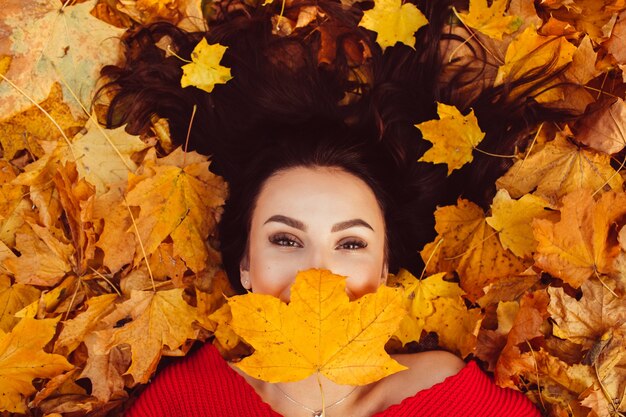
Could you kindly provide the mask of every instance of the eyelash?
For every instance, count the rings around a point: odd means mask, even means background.
[[[280,234],[270,235],[269,240],[272,244],[283,247],[295,247],[300,248],[304,245],[294,236],[289,234],[279,233]],[[363,249],[367,247],[367,242],[357,239],[350,239],[340,243],[337,247],[337,249],[346,250],[356,250]]]

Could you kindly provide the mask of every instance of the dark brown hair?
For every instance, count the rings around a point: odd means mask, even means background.
[[[239,289],[239,263],[245,249],[252,206],[264,181],[278,170],[297,165],[338,166],[364,180],[373,190],[385,212],[391,272],[401,266],[418,273],[421,266],[418,250],[434,236],[434,210],[437,205],[453,203],[460,194],[484,205],[491,200],[494,182],[509,162],[477,154],[475,164],[447,178],[444,166],[416,162],[429,146],[413,124],[436,117],[436,101],[454,104],[457,87],[475,82],[473,78],[453,77],[444,85],[438,82],[442,69],[440,39],[456,37],[443,31],[451,15],[449,0],[420,0],[415,2],[430,22],[416,33],[416,49],[399,44],[384,51],[375,43],[375,34],[357,26],[363,8],[371,7],[371,2],[356,3],[351,8],[330,0],[311,2],[322,10],[333,30],[336,54],[331,62],[319,60],[322,41],[319,30],[297,30],[289,36],[272,35],[272,18],[280,6],[244,6],[218,15],[207,33],[186,33],[168,24],[160,23],[134,30],[125,37],[127,52],[125,65],[105,67],[102,74],[110,81],[104,89],[114,94],[106,120],[110,127],[128,123],[127,129],[135,134],[148,131],[153,115],[168,119],[173,140],[184,143],[193,107],[198,107],[189,138],[189,148],[213,156],[212,169],[229,181],[231,193],[219,228],[224,265],[233,285]],[[527,130],[537,122],[568,116],[539,106],[533,99],[559,72],[537,71],[495,88],[482,89],[466,107],[473,107],[487,136],[480,146],[493,153],[510,153]],[[229,47],[221,63],[230,68],[234,79],[208,93],[195,88],[180,88],[183,61],[159,46],[165,40],[177,55],[186,59],[202,37]],[[354,47],[368,58],[355,64]],[[511,99],[509,91],[525,87],[525,93]],[[296,8],[307,1],[290,3]]]

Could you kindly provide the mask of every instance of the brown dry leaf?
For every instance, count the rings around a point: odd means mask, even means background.
[[[85,345],[89,354],[85,368],[79,377],[90,379],[92,386],[92,395],[102,402],[107,402],[114,398],[123,397],[125,384],[123,376],[131,361],[131,349],[127,346],[117,346],[112,348],[108,347],[108,341],[109,332],[96,332],[89,332],[84,339]]]
[[[496,233],[487,223],[482,209],[468,200],[459,199],[456,206],[439,207],[435,213],[436,224],[435,228],[439,235],[434,242],[427,244],[421,252],[422,258],[427,265],[426,271],[430,274],[440,271],[458,271],[460,278],[461,286],[467,293],[467,297],[474,301],[483,295],[483,288],[499,278],[520,273],[526,269],[524,262],[502,247]]]
[[[11,332],[0,336],[0,390],[3,394],[0,398],[0,411],[5,411],[19,413],[26,413],[27,409],[25,400],[37,391],[31,381],[36,378],[50,378],[74,367],[61,355],[50,354],[43,351],[44,347],[55,334],[58,319],[36,320],[24,318],[16,325]]]
[[[613,57],[621,64],[626,64],[626,48],[623,47],[626,43],[626,10],[621,12],[608,40],[602,44]]]
[[[558,217],[558,213],[550,210],[551,206],[548,202],[541,198],[527,193],[518,200],[513,200],[505,189],[499,189],[491,204],[492,216],[486,218],[486,222],[497,231],[503,247],[510,250],[518,257],[531,257],[536,247],[536,242],[533,235],[532,226],[532,219],[537,218]]]
[[[485,295],[479,298],[477,302],[481,307],[485,307],[491,304],[496,304],[502,301],[511,301],[519,298],[524,293],[531,288],[540,280],[540,276],[531,268],[519,274],[503,277],[484,288]]]
[[[107,267],[111,273],[116,273],[125,265],[130,264],[134,259],[136,245],[135,236],[129,211],[124,202],[124,189],[118,186],[110,188],[108,192],[96,197],[94,201],[93,214],[93,219],[101,219],[104,223],[96,244],[104,252],[104,257],[102,262],[103,266]]]
[[[104,295],[92,298],[87,301],[87,309],[73,319],[63,322],[63,326],[54,346],[54,352],[67,356],[76,349],[81,342],[83,342],[86,336],[101,326],[101,319],[110,313],[114,307],[113,302],[117,299],[117,294],[104,294]]]
[[[8,276],[0,275],[0,330],[6,332],[10,332],[20,319],[13,315],[39,298],[40,292],[37,288],[28,285],[18,284],[11,285],[11,281]]]
[[[576,138],[578,141],[598,151],[611,155],[620,152],[626,145],[626,103],[620,98],[611,98],[613,99],[603,100],[594,105],[592,110],[587,112],[583,117],[579,118],[575,126]]]
[[[582,86],[586,85],[590,81],[602,72],[596,68],[597,52],[594,51],[590,38],[586,35],[583,39],[573,55],[572,64],[567,70],[564,75],[567,80],[574,82]]]
[[[71,162],[59,167],[53,179],[63,208],[65,220],[69,226],[71,239],[75,252],[75,272],[80,275],[87,273],[87,264],[95,258],[96,231],[93,224],[93,211],[95,187],[83,179],[78,177],[76,165]]]
[[[74,249],[70,244],[58,238],[47,228],[29,222],[21,227],[16,236],[16,248],[21,254],[18,258],[4,260],[4,266],[13,275],[18,283],[43,286],[55,286],[66,274],[72,270]]]
[[[172,351],[178,348],[185,343],[187,339],[194,339],[198,333],[193,324],[197,319],[197,309],[186,303],[182,297],[183,289],[154,292],[148,291],[133,291],[129,300],[122,303],[109,315],[102,320],[105,324],[115,327],[119,320],[132,319],[122,326],[107,330],[108,334],[107,350],[119,345],[127,344],[131,346],[132,356],[132,362],[125,374],[132,376],[134,384],[141,383],[147,383],[154,372],[161,357],[162,351],[166,347]]]
[[[622,298],[617,298],[604,286],[597,280],[586,280],[581,287],[583,294],[579,301],[565,294],[561,288],[549,288],[550,298],[549,311],[555,323],[553,330],[554,335],[560,338],[569,340],[582,345],[584,349],[591,349],[593,345],[599,341],[606,332],[619,330],[626,331],[626,300]]]
[[[535,195],[542,197],[551,202],[555,202],[568,193],[582,188],[601,189],[606,187],[621,191],[623,180],[610,165],[610,156],[581,148],[567,140],[569,131],[566,130],[539,150],[530,154],[527,158],[517,161],[504,176],[498,179],[496,183],[497,187],[506,189],[513,198],[519,198],[531,192]]]
[[[176,286],[184,286],[183,279],[183,275],[187,270],[187,266],[180,256],[175,256],[173,253],[173,244],[169,243],[163,243],[147,258],[153,275],[156,280],[163,280],[169,277]]]
[[[557,223],[541,219],[533,220],[533,231],[538,242],[537,251],[534,256],[536,266],[563,280],[577,289],[582,283],[595,274],[610,274],[613,270],[613,262],[620,250],[615,238],[610,238],[609,233],[615,221],[626,212],[626,193],[609,192],[602,194],[596,202],[591,191],[583,189],[564,196],[561,211],[561,220]]]
[[[488,364],[488,370],[492,372],[495,370],[496,362],[507,342],[507,336],[514,324],[515,318],[519,310],[519,302],[514,301],[499,302],[496,309],[497,328],[494,330],[481,329],[477,337],[475,356],[484,361]]]
[[[100,75],[99,70],[103,65],[116,62],[120,52],[119,46],[123,30],[102,22],[90,14],[97,0],[88,0],[78,4],[40,0],[4,0],[2,6],[3,19],[0,25],[0,30],[3,34],[3,39],[0,43],[0,55],[11,55],[12,59],[6,77],[24,91],[33,101],[40,103],[48,97],[55,82],[61,83],[64,87],[63,95],[76,115],[83,114],[82,108],[89,108],[96,80]],[[1,82],[0,87],[0,115],[4,119],[19,113],[31,107],[32,103],[6,82]],[[84,107],[80,107],[72,97],[69,88],[77,95]]]
[[[24,214],[29,211],[31,205],[27,198],[27,188],[23,186],[11,183],[16,177],[15,171],[9,162],[0,159],[0,240],[12,248],[15,244],[15,235],[17,231],[24,223]]]
[[[528,342],[537,337],[543,337],[542,327],[549,316],[547,309],[549,302],[549,298],[547,292],[543,290],[539,290],[532,293],[528,293],[523,296],[520,301],[518,310],[508,335],[506,344],[496,363],[495,375],[495,379],[498,385],[506,387],[515,387],[518,376],[519,368],[520,347],[526,349]]]
[[[405,312],[402,306],[402,291],[381,285],[376,293],[366,295],[355,301],[349,301],[345,288],[345,278],[324,270],[311,270],[299,272],[291,289],[291,299],[288,305],[274,296],[250,293],[245,295],[232,297],[228,301],[232,311],[232,328],[243,338],[255,348],[254,354],[235,364],[250,376],[270,382],[289,382],[301,380],[315,373],[322,375],[339,384],[365,385],[406,368],[395,361],[384,350],[384,345],[395,331]]]
[[[48,97],[39,104],[54,120],[59,127],[52,123],[49,117],[37,107],[33,106],[15,115],[0,122],[0,143],[4,151],[4,158],[11,160],[19,150],[25,149],[36,157],[42,156],[44,152],[38,142],[42,141],[63,140],[63,136],[59,130],[60,127],[66,137],[71,138],[81,129],[85,121],[75,118],[72,114],[68,105],[63,102],[63,95],[60,84],[54,83]]]
[[[136,221],[140,239],[147,255],[151,255],[168,236],[172,238],[174,249],[173,256],[180,256],[192,271],[197,272],[206,268],[206,261],[209,255],[206,240],[209,234],[214,228],[226,195],[226,186],[222,179],[209,172],[209,163],[205,157],[203,162],[193,162],[190,155],[189,164],[182,168],[172,165],[161,165],[164,161],[147,168],[153,172],[153,177],[139,177],[131,182],[127,198],[128,205],[140,207],[140,213]],[[183,152],[179,150],[168,156],[167,163],[184,157]],[[136,248],[135,263],[139,262],[143,255],[141,248]]]

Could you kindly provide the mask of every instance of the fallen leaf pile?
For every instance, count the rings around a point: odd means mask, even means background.
[[[97,122],[99,108],[91,109],[100,68],[119,59],[121,34],[132,25],[165,20],[187,30],[206,30],[204,17],[219,17],[220,5],[196,0],[89,0],[83,1],[9,0],[2,3],[0,55],[0,411],[3,415],[72,416],[118,415],[134,386],[150,381],[163,357],[184,355],[194,341],[213,337],[224,352],[236,352],[242,337],[257,350],[238,364],[249,373],[270,380],[290,380],[295,368],[321,373],[342,383],[363,384],[395,370],[382,349],[393,327],[398,327],[387,346],[406,347],[435,335],[440,347],[481,362],[499,385],[523,391],[547,416],[610,417],[626,414],[626,195],[624,191],[626,131],[626,4],[621,0],[470,1],[467,8],[451,11],[451,23],[467,31],[467,44],[453,43],[450,60],[470,47],[484,52],[488,84],[510,88],[509,95],[580,115],[569,122],[538,124],[516,151],[511,168],[495,182],[498,190],[488,211],[465,198],[435,211],[437,237],[420,251],[427,268],[419,279],[404,271],[389,278],[389,287],[349,303],[341,280],[322,271],[310,271],[295,284],[289,306],[272,297],[249,295],[226,302],[222,294],[231,294],[213,242],[228,186],[209,171],[209,158],[171,146],[166,120],[154,120],[153,133],[134,137],[121,128],[109,130]],[[344,33],[319,6],[287,1],[284,12],[278,0],[264,2],[275,11],[273,35],[285,37],[303,30],[319,32],[318,63],[331,64],[342,46],[354,77],[367,77],[368,47]],[[432,146],[418,163],[446,164],[448,174],[467,165],[481,149],[484,130],[471,109],[458,109],[454,103],[438,103],[438,117],[415,126]],[[399,42],[414,47],[414,33],[429,22],[413,4],[390,0],[370,1],[358,25],[374,33],[382,50]],[[210,93],[216,83],[227,83],[232,75],[220,62],[224,46],[199,44],[187,64],[180,88],[200,88]],[[374,376],[336,372],[342,363],[358,364],[363,348],[356,331],[370,332],[379,342],[380,373]],[[318,346],[300,337],[305,326],[335,352],[321,357]],[[339,321],[321,319],[327,312],[305,309],[309,297],[332,299],[321,306]],[[554,76],[538,90],[524,77],[538,71]],[[296,348],[286,352],[268,346],[267,336]],[[265,376],[266,360],[283,365]],[[342,100],[357,100],[361,91],[351,89]]]

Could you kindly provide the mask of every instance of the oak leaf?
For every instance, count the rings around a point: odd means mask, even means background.
[[[107,330],[108,338],[107,350],[116,346],[124,344],[129,344],[132,352],[132,362],[126,373],[133,378],[134,383],[146,383],[155,371],[165,345],[171,351],[175,351],[189,339],[195,339],[197,332],[193,325],[197,318],[197,309],[186,303],[182,297],[183,289],[170,290],[154,292],[150,291],[133,291],[129,300],[118,305],[114,311],[103,319],[103,323],[113,326],[120,320],[132,319],[121,327]]]
[[[173,256],[180,256],[192,271],[197,272],[205,268],[209,253],[206,241],[210,231],[215,227],[221,207],[226,197],[226,186],[222,179],[209,172],[209,162],[202,156],[203,162],[190,163],[182,168],[172,165],[150,165],[145,167],[154,175],[144,175],[132,180],[127,197],[127,205],[140,207],[140,213],[136,220],[138,232],[146,254],[150,256],[169,235],[173,242]],[[135,258],[137,264],[143,255],[142,248],[137,248]],[[172,162],[176,154],[182,155],[182,151],[179,150],[168,156]]]
[[[613,262],[619,251],[618,242],[608,235],[615,221],[626,212],[626,193],[604,192],[596,202],[591,191],[583,189],[569,194],[563,198],[563,205],[561,209],[561,220],[557,223],[542,219],[533,220],[534,234],[538,244],[534,258],[537,266],[577,288],[594,274],[610,274],[613,270]]]
[[[491,216],[486,218],[486,222],[497,231],[503,247],[510,250],[518,257],[531,257],[536,247],[536,242],[533,235],[532,222],[533,218],[546,218],[558,213],[547,210],[551,206],[548,202],[541,198],[527,193],[518,200],[513,200],[505,189],[501,189],[497,193],[493,200],[491,208],[492,212]]]
[[[181,87],[194,86],[207,92],[211,93],[216,84],[223,84],[232,79],[230,69],[219,64],[228,47],[218,44],[209,45],[204,37],[196,46],[191,55],[192,62],[182,67],[183,73],[181,80]]]
[[[372,9],[365,11],[358,25],[377,33],[376,41],[384,51],[388,47],[394,46],[398,41],[414,49],[415,41],[414,33],[420,28],[428,23],[428,21],[421,11],[414,5],[409,2],[402,4],[401,0],[376,0]]]
[[[232,326],[237,333],[255,348],[255,353],[235,365],[253,377],[270,382],[291,382],[303,379],[317,372],[338,384],[365,385],[406,368],[390,358],[384,350],[384,345],[394,332],[405,313],[402,307],[402,295],[400,290],[381,286],[376,293],[366,295],[355,301],[350,301],[346,293],[345,278],[324,270],[307,270],[299,273],[291,289],[291,299],[289,305],[274,296],[250,293],[246,295],[233,297],[228,300],[233,315]]]
[[[424,139],[433,143],[433,147],[427,151],[418,161],[438,163],[447,163],[449,176],[454,169],[460,168],[473,160],[472,151],[482,140],[486,134],[478,127],[478,122],[472,110],[464,117],[456,107],[442,103],[438,103],[439,120],[431,120],[415,125],[422,133]]]
[[[75,93],[83,107],[72,98],[66,101],[77,115],[83,113],[83,108],[89,108],[96,81],[100,75],[100,69],[103,65],[116,62],[120,53],[120,40],[124,31],[95,18],[90,13],[97,0],[89,0],[76,4],[68,4],[38,0],[5,0],[2,5],[3,9],[4,38],[9,40],[0,44],[0,55],[9,55],[13,57],[6,76],[34,101],[40,104],[50,93],[53,83],[59,82],[65,86],[63,92],[64,98],[72,97],[70,89]],[[5,81],[0,86],[0,114],[4,119],[31,107],[32,103]]]
[[[507,250],[502,247],[495,231],[487,223],[482,209],[468,200],[459,199],[456,206],[450,206],[440,207],[435,211],[436,229],[438,236],[434,241],[426,245],[421,252],[422,258],[427,265],[426,269],[427,273],[434,273],[438,271],[457,271],[459,274],[461,286],[467,293],[467,297],[471,300],[475,300],[483,295],[483,288],[497,279],[522,272],[527,268],[522,261]]]
[[[36,378],[50,378],[74,367],[63,356],[44,352],[43,349],[56,332],[57,319],[36,320],[25,318],[16,325],[11,332],[0,337],[0,393],[0,411],[5,411],[19,413],[27,413],[25,399],[37,391],[31,381]]]
[[[523,22],[522,19],[516,16],[505,16],[507,4],[507,0],[494,0],[489,6],[486,0],[469,0],[469,13],[457,13],[457,15],[463,23],[494,39],[502,40],[503,34],[510,34],[518,30]]]
[[[518,161],[500,178],[496,182],[497,188],[505,188],[513,198],[519,198],[530,192],[551,202],[555,202],[568,193],[582,188],[601,189],[605,187],[621,191],[623,180],[610,165],[610,156],[581,148],[568,141],[568,129],[562,134],[557,134],[556,138],[537,151],[530,154],[527,158]]]

